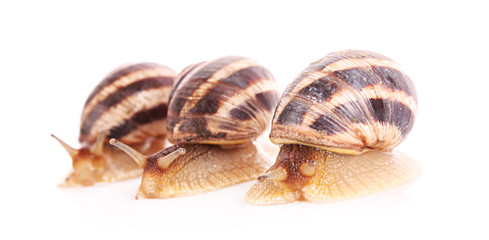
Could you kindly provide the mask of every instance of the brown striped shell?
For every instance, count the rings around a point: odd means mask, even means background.
[[[133,158],[144,170],[136,198],[167,198],[184,196],[206,192],[252,180],[265,172],[269,164],[266,156],[259,151],[253,141],[266,129],[272,118],[272,112],[279,98],[275,80],[269,71],[254,61],[243,57],[229,56],[192,65],[182,71],[173,87],[168,110],[168,138],[174,145],[151,155],[145,155],[113,138],[110,143],[120,148]]]
[[[204,62],[187,67],[178,77],[171,96],[168,114],[168,121],[169,141],[176,144],[185,143],[234,144],[249,141],[259,136],[267,127],[271,119],[271,113],[277,102],[279,97],[275,81],[271,73],[255,61],[243,57],[230,56]]]
[[[394,61],[379,54],[366,51],[347,50],[332,53],[310,65],[287,87],[276,109],[272,124],[270,139],[277,144],[282,144],[275,163],[265,174],[261,175],[245,196],[247,203],[260,205],[292,202],[296,201],[329,202],[350,199],[385,190],[414,180],[421,172],[415,159],[391,150],[405,138],[413,126],[417,107],[417,98],[413,83]]]
[[[370,150],[390,150],[399,144],[408,134],[414,123],[417,107],[417,97],[415,88],[411,80],[401,69],[397,63],[382,55],[368,51],[348,50],[329,54],[308,66],[286,89],[277,107],[272,123],[270,138],[275,144],[285,144],[292,143],[306,145],[340,153],[357,154]]]
[[[166,119],[169,97],[174,80],[177,74],[172,70],[166,66],[154,63],[139,63],[120,68],[107,75],[97,87],[93,91],[87,99],[82,113],[79,140],[82,144],[86,142],[93,142],[97,137],[99,133],[106,133],[107,139],[116,138],[128,144],[135,144],[144,142],[150,137],[164,136],[166,132]]]
[[[166,134],[166,120],[169,97],[174,80],[177,74],[166,66],[154,63],[140,63],[121,67],[108,74],[89,95],[82,112],[79,140],[82,146],[80,149],[75,149],[55,137],[69,153],[73,161],[73,172],[66,180],[64,186],[92,185],[98,182],[108,182],[127,179],[141,175],[142,169],[128,156],[108,144],[108,139],[115,138],[146,154],[153,153],[164,147],[164,138]]]

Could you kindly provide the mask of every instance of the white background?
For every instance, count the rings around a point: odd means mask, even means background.
[[[260,1],[207,1],[118,2],[82,1],[76,4],[65,1],[0,2],[0,60],[1,102],[0,239],[39,237],[82,239],[134,239],[142,236],[146,239],[184,237],[256,239],[260,237],[282,238],[286,237],[342,239],[413,239],[454,237],[460,239],[488,239],[489,191],[488,123],[489,67],[488,8],[482,2],[468,1],[324,1],[270,2]],[[419,109],[417,121],[409,137],[398,149],[416,158],[423,166],[423,175],[409,186],[349,201],[327,204],[296,203],[269,207],[256,207],[245,204],[243,197],[252,182],[201,195],[165,200],[134,200],[139,180],[81,189],[62,189],[55,187],[71,169],[69,156],[49,135],[53,132],[73,146],[77,146],[79,118],[86,97],[107,73],[122,63],[145,61],[161,62],[180,72],[188,64],[228,55],[242,55],[256,60],[271,70],[283,89],[307,65],[330,52],[346,49],[363,49],[379,52],[399,62],[416,84],[419,96]]]

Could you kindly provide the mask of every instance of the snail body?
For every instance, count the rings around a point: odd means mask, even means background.
[[[304,200],[320,202],[333,201],[352,198],[402,184],[415,178],[420,172],[414,160],[402,154],[392,151],[408,134],[413,127],[417,108],[417,97],[414,85],[408,76],[402,71],[397,63],[382,55],[366,51],[348,50],[330,54],[308,66],[286,89],[276,109],[269,139],[276,144],[282,144],[276,163],[259,180],[246,195],[247,202],[254,204],[270,204]]]
[[[148,154],[156,152],[164,146],[164,138],[166,134],[166,119],[169,97],[174,80],[177,74],[166,66],[154,63],[139,63],[121,67],[108,74],[96,87],[87,99],[82,112],[79,140],[81,149],[74,149],[59,139],[55,137],[69,153],[72,159],[74,172],[65,180],[64,186],[88,186],[100,182],[109,182],[127,179],[140,176],[142,172],[140,168],[131,158],[117,150],[107,142],[109,138],[116,138],[140,151]]]
[[[144,170],[141,184],[136,198],[165,198],[183,196],[205,192],[254,179],[265,171],[268,165],[265,157],[256,148],[253,142],[267,127],[272,117],[272,112],[279,98],[274,78],[269,71],[252,60],[241,57],[229,56],[192,65],[183,70],[179,75],[171,93],[168,115],[168,140],[175,145],[147,157],[113,139],[111,143],[120,147],[140,163]]]

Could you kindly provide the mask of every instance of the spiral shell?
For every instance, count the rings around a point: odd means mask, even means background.
[[[187,67],[179,76],[172,92],[168,114],[168,123],[169,141],[176,144],[185,143],[233,144],[249,141],[260,135],[266,128],[271,119],[271,113],[278,100],[279,96],[274,78],[269,71],[254,61],[243,57],[229,56],[210,61],[204,62]]]
[[[140,187],[135,198],[166,198],[184,196],[206,192],[233,185],[254,179],[266,171],[268,164],[265,155],[261,154],[252,140],[256,138],[264,131],[271,120],[272,111],[278,102],[279,94],[273,77],[270,72],[256,62],[242,57],[230,56],[192,65],[184,69],[177,78],[172,90],[168,112],[168,138],[174,145],[151,155],[145,155],[114,139],[109,142],[126,152],[144,169]]]
[[[417,107],[417,98],[413,83],[394,61],[379,54],[366,51],[347,50],[330,54],[309,66],[288,86],[279,103],[274,116],[270,138],[275,144],[282,144],[275,163],[252,187],[245,196],[247,203],[260,205],[283,203],[297,201],[328,202],[349,199],[389,189],[414,180],[421,172],[415,159],[391,150],[405,138],[413,126]]]
[[[177,74],[172,70],[166,66],[154,63],[140,63],[119,68],[106,76],[99,85],[95,88],[86,101],[81,118],[80,134],[79,141],[82,143],[93,142],[100,133],[106,133],[107,139],[116,138],[128,144],[141,143],[150,137],[164,136],[166,132],[166,120],[169,97],[174,80]]]
[[[127,65],[115,70],[106,76],[92,92],[87,99],[82,113],[79,140],[81,144],[80,150],[73,148],[58,138],[52,135],[67,151],[72,159],[73,171],[61,186],[87,186],[102,182],[109,182],[128,179],[141,175],[142,171],[139,165],[128,156],[108,145],[107,139],[117,138],[146,154],[153,153],[164,146],[164,138],[166,134],[166,120],[169,97],[176,73],[168,67],[154,63],[138,63],[140,64]]]
[[[379,54],[367,51],[348,50],[329,54],[308,66],[286,89],[277,107],[272,123],[270,138],[276,144],[296,143],[320,148],[340,153],[357,154],[370,150],[390,150],[399,144],[407,135],[413,126],[417,109],[417,95],[413,84],[409,77],[402,71],[397,63],[390,59]]]

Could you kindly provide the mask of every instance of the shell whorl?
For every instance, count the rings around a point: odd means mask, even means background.
[[[105,133],[107,138],[116,138],[128,144],[138,143],[142,143],[149,137],[163,136],[166,132],[166,120],[169,97],[174,80],[178,74],[166,66],[154,63],[140,63],[121,67],[108,74],[91,93],[86,101],[82,114],[81,121],[79,142],[84,143],[90,143],[94,141],[100,133]]]
[[[341,153],[358,154],[371,149],[380,150],[390,150],[399,144],[407,135],[413,126],[417,109],[417,97],[415,88],[409,77],[402,71],[397,63],[386,57],[379,54],[367,51],[349,50],[330,54],[308,66],[286,89],[278,105],[272,122],[271,139],[275,144],[297,143],[321,148]]]
[[[183,70],[177,79],[172,91],[168,114],[168,123],[169,141],[176,144],[183,143],[234,144],[253,139],[260,135],[267,127],[271,120],[272,112],[279,98],[275,80],[270,72],[255,61],[243,57],[230,56],[192,65]]]

